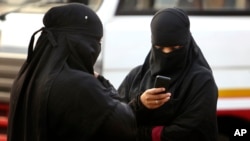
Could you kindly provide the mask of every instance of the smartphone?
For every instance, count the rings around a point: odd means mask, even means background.
[[[164,76],[158,75],[157,74],[154,85],[155,88],[164,87],[166,91],[168,91],[171,79],[172,78]]]

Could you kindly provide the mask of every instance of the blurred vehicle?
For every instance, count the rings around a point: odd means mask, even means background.
[[[102,74],[106,77],[117,87],[132,68],[142,63],[151,46],[150,31],[150,22],[153,15],[157,10],[168,7],[179,7],[185,9],[189,14],[191,25],[191,32],[207,59],[213,70],[216,82],[219,88],[219,97],[217,109],[220,137],[220,141],[228,141],[230,136],[233,136],[232,130],[240,129],[249,125],[250,119],[250,61],[249,57],[250,49],[250,25],[250,0],[81,0],[77,2],[84,2],[94,9],[100,17],[104,25],[104,35],[102,43],[102,53],[99,57],[95,67]],[[8,105],[9,91],[15,75],[19,69],[21,63],[26,57],[27,47],[32,33],[42,27],[42,18],[44,13],[52,6],[63,4],[74,1],[60,0],[19,0],[23,4],[13,4],[14,0],[6,0],[4,1],[6,11],[2,10],[3,4],[0,4],[0,19],[3,19],[0,23],[1,38],[0,51],[0,98]]]

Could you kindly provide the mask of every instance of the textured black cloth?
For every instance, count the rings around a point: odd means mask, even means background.
[[[94,65],[101,49],[100,40],[103,35],[102,23],[96,13],[86,6],[82,4],[73,3],[66,5],[51,8],[45,15],[43,20],[45,27],[34,33],[31,39],[29,47],[27,60],[22,67],[13,85],[11,93],[8,133],[8,141],[95,141],[99,140],[116,141],[135,141],[136,125],[135,118],[132,111],[129,106],[113,98],[113,95],[117,95],[117,91],[113,87],[104,77],[100,76],[97,79],[94,75],[93,65]],[[40,31],[42,32],[33,51],[34,35]]]
[[[188,16],[183,10],[175,8],[170,8],[168,9],[164,9],[156,13],[153,18],[151,23],[152,39],[152,47],[143,64],[136,67],[129,73],[123,81],[118,90],[120,95],[125,102],[129,103],[136,115],[139,129],[138,130],[138,139],[141,141],[151,141],[151,131],[154,126],[164,126],[161,136],[162,141],[217,141],[217,127],[216,110],[218,94],[218,89],[213,77],[212,71],[210,67],[192,36],[189,29],[190,25]],[[140,96],[146,89],[153,88],[154,81],[156,75],[164,75],[172,78],[169,89],[172,94],[171,99],[160,108],[152,110],[147,109],[140,101]],[[163,46],[172,46],[179,45],[184,46],[169,53],[164,53],[159,49],[155,48],[154,45]]]

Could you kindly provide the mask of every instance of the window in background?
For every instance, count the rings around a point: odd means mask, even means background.
[[[250,14],[250,0],[121,0],[119,4],[119,7],[116,14],[119,15],[151,15],[155,13],[157,11],[164,8],[171,7],[178,7],[184,9],[190,13],[188,14],[198,15],[202,15],[200,14],[207,15],[213,14],[216,15],[225,15],[244,14],[242,15]]]

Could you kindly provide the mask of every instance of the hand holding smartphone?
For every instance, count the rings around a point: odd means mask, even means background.
[[[171,78],[169,77],[158,75],[157,75],[155,80],[154,87],[157,88],[164,87],[166,91],[164,92],[168,91],[170,82],[171,80]]]

